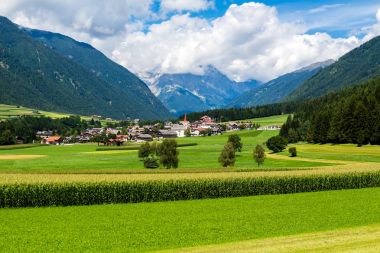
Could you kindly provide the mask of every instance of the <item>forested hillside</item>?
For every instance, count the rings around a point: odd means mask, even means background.
[[[308,80],[285,99],[289,100],[301,100],[321,96],[329,92],[338,90],[342,88],[350,86],[380,75],[380,37],[376,37],[368,42],[346,54],[335,63],[324,69]]]
[[[329,60],[327,61],[313,64],[309,66],[290,73],[286,74],[250,90],[250,91],[244,93],[238,98],[227,106],[230,107],[250,107],[260,105],[268,104],[277,103],[281,101],[290,93],[301,85],[308,79],[317,73],[322,69],[332,64],[335,61]]]
[[[93,73],[96,77],[105,81],[123,91],[125,103],[125,107],[134,114],[136,118],[147,118],[164,119],[170,117],[167,110],[164,106],[151,92],[145,83],[125,68],[109,59],[103,54],[88,44],[76,41],[69,37],[60,34],[37,30],[29,29],[24,29],[31,37],[40,41],[45,45],[66,58],[80,65]]]
[[[370,80],[359,86],[355,86],[348,89],[304,102],[299,105],[293,118],[290,116],[282,128],[280,134],[291,142],[306,141],[317,143],[355,143],[359,145],[368,144],[380,144],[380,77]]]
[[[96,73],[66,57],[59,54],[39,41],[32,38],[22,29],[5,18],[0,16],[0,91],[0,103],[26,106],[42,110],[87,115],[95,114],[116,119],[123,119],[127,117],[149,119],[166,118],[170,117],[169,112],[162,107],[160,103],[154,104],[150,103],[144,97],[139,95],[110,82],[98,77]],[[143,103],[136,103],[140,98]],[[131,96],[136,98],[129,100]]]

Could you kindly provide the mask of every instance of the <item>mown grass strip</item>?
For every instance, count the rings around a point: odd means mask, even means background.
[[[270,194],[284,194],[304,192],[310,192],[331,190],[354,189],[380,186],[380,173],[365,173],[361,174],[351,174],[296,177],[273,177],[251,178],[217,179],[182,180],[160,181],[146,181],[118,182],[110,183],[106,182],[100,183],[77,183],[55,184],[22,184],[4,185],[0,186],[0,207],[30,207],[53,206],[91,205],[98,204],[151,202],[201,199],[263,195]]]

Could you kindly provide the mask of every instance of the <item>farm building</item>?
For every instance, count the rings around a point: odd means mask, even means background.
[[[58,145],[62,144],[64,139],[62,137],[58,136],[53,136],[51,137],[43,138],[41,142],[41,144],[54,145]]]

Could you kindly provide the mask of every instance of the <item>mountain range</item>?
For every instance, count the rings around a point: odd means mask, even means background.
[[[87,115],[97,115],[119,119],[133,118],[150,119],[161,119],[170,118],[171,114],[164,106],[151,92],[143,81],[123,67],[112,61],[90,45],[76,41],[66,36],[48,32],[27,29],[20,27],[4,17],[0,17],[0,90],[0,103],[26,106],[42,110]]]
[[[320,71],[315,75],[306,81],[300,86],[289,94],[289,95],[286,99],[287,101],[304,100],[315,97],[321,96],[330,92],[335,91],[350,86],[361,83],[361,82],[380,75],[380,36],[374,38],[366,43],[342,56],[338,61]]]
[[[236,82],[229,79],[226,75],[222,74],[219,70],[212,66],[206,66],[202,75],[197,75],[189,73],[154,75],[144,77],[154,94],[159,98],[170,111],[172,113],[178,116],[184,113],[192,112],[224,107],[241,94],[255,87],[259,86],[260,82],[255,80],[251,80],[246,82]]]
[[[281,76],[277,78],[259,86],[254,88],[249,91],[244,93],[226,107],[234,107],[238,108],[243,107],[251,107],[259,105],[270,104],[279,102],[285,98],[290,93],[301,85],[308,79],[317,73],[322,69],[334,63],[333,59],[324,62],[316,63],[298,70]]]

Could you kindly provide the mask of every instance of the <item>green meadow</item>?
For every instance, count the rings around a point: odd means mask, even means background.
[[[21,106],[17,106],[11,105],[0,104],[0,119],[5,119],[14,117],[25,116],[44,116],[54,118],[60,118],[69,117],[70,115],[71,114],[57,113],[38,110],[33,109]]]
[[[356,252],[378,252],[380,248],[380,188],[361,189],[292,194],[150,203],[34,208],[0,208],[0,252],[195,252],[245,252],[344,252],[351,249],[363,249]],[[0,146],[0,184],[5,186],[11,184],[28,185],[79,183],[110,183],[141,180],[165,182],[192,179],[236,179],[256,177],[274,177],[327,175],[378,172],[380,168],[380,146],[334,145],[294,144],[298,151],[298,156],[292,159],[287,151],[275,155],[267,150],[265,164],[258,168],[253,159],[253,149],[258,144],[263,145],[267,139],[278,134],[278,131],[242,130],[217,136],[181,138],[177,139],[179,144],[197,143],[196,145],[179,147],[179,169],[145,169],[137,156],[137,150],[98,150],[97,144],[83,144],[58,146],[30,145]],[[223,168],[218,163],[219,156],[230,134],[237,134],[242,138],[243,150],[237,154],[235,167]],[[288,115],[282,115],[251,120],[264,126],[281,124]],[[132,147],[137,144],[128,144]]]
[[[114,205],[11,209],[0,209],[1,224],[0,229],[0,249],[4,252],[137,252],[170,249],[181,252],[181,248],[208,245],[222,244],[229,242],[243,242],[247,240],[267,238],[268,239],[282,236],[297,235],[301,236],[305,233],[326,231],[380,224],[380,188],[370,188],[366,189],[294,194],[206,200]]]
[[[282,125],[286,120],[289,114],[285,114],[281,115],[278,115],[266,117],[252,119],[248,121],[252,121],[254,123],[262,125],[260,126],[277,125]]]
[[[20,149],[16,149],[0,150],[0,172],[41,172],[45,173],[58,172],[81,172],[118,171],[143,170],[142,162],[138,159],[136,150],[121,150],[95,151],[99,147],[94,144],[80,144],[76,145],[50,146],[39,146]],[[180,157],[179,155],[180,162],[178,170],[213,170],[222,169],[218,162],[218,158],[230,134],[240,134],[244,146],[241,153],[237,153],[237,160],[234,168],[230,168],[230,170],[248,169],[249,170],[257,170],[258,168],[253,159],[253,149],[258,144],[262,144],[270,137],[279,133],[276,131],[255,131],[247,130],[245,131],[233,132],[218,136],[206,137],[194,137],[177,139],[179,144],[184,143],[197,143],[196,146],[183,147],[179,148]],[[302,161],[285,159],[281,159],[268,157],[264,164],[258,169],[283,169],[313,167],[332,165],[335,163],[312,161]]]

